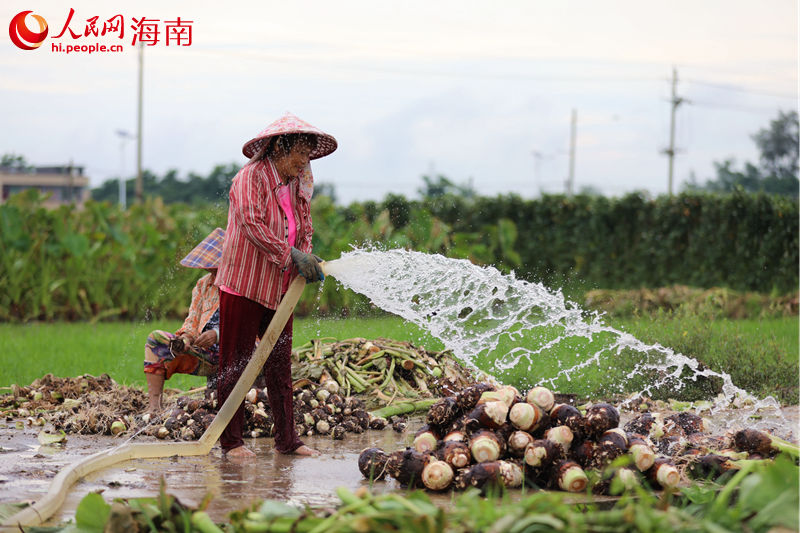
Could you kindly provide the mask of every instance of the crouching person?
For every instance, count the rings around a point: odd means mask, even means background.
[[[148,336],[145,347],[144,366],[149,398],[148,412],[155,414],[161,410],[164,382],[176,373],[209,377],[209,385],[213,386],[212,381],[216,374],[219,357],[219,289],[214,285],[218,266],[221,258],[224,230],[217,228],[179,262],[185,267],[203,269],[209,272],[198,280],[192,292],[192,298],[188,314],[181,328],[174,333],[161,330],[152,331]]]

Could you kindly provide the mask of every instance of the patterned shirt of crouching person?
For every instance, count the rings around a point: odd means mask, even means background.
[[[166,380],[176,373],[210,377],[215,375],[219,357],[219,289],[215,285],[215,270],[199,279],[192,292],[192,298],[188,314],[181,328],[174,333],[161,330],[154,330],[148,335],[145,350],[144,372],[162,375]],[[189,343],[173,342],[185,335],[195,339],[202,333],[213,329],[217,334],[217,343],[205,349],[194,346]]]

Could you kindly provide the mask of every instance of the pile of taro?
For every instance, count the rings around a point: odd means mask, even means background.
[[[330,435],[334,439],[343,439],[347,432],[360,433],[369,428],[382,430],[386,425],[386,419],[374,417],[367,412],[363,401],[355,397],[342,397],[339,393],[339,385],[333,380],[327,380],[321,386],[305,379],[306,388],[299,388],[294,391],[294,419],[298,434],[310,436],[315,434]],[[151,424],[146,432],[161,439],[197,440],[213,422],[216,412],[215,394],[211,393],[207,398],[178,397],[177,406],[160,416],[143,415],[144,421]],[[252,388],[246,396],[244,405],[245,411],[244,435],[254,438],[274,436],[274,421],[265,389]]]
[[[62,378],[47,374],[26,386],[11,385],[9,394],[0,396],[0,410],[8,421],[16,420],[17,427],[50,425],[69,434],[119,434],[136,425],[140,414],[147,406],[146,395],[139,389],[119,385],[105,373],[98,377],[87,375],[71,378]]]
[[[359,468],[366,479],[379,480],[388,475],[403,485],[434,490],[477,488],[515,488],[525,484],[531,487],[578,492],[592,491],[596,494],[616,493],[639,485],[655,489],[672,489],[690,477],[715,478],[751,459],[763,459],[774,455],[784,443],[797,459],[797,447],[755,430],[743,430],[727,437],[705,435],[703,419],[689,411],[662,417],[648,412],[639,414],[621,428],[619,411],[609,403],[588,404],[584,412],[567,403],[556,403],[556,396],[545,387],[535,387],[522,396],[514,387],[475,384],[437,402],[428,410],[426,424],[416,433],[412,446],[388,453],[378,448],[366,448],[359,457]]]

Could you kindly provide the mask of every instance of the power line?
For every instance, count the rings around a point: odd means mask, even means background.
[[[797,101],[798,95],[796,94],[792,95],[784,93],[780,93],[765,91],[751,89],[743,87],[734,86],[720,83],[709,82],[695,79],[687,79],[682,81],[698,85],[701,85],[723,90],[739,92],[779,98],[791,99]]]
[[[691,104],[711,108],[731,110],[745,112],[762,114],[775,112],[775,108],[764,108],[731,104],[718,104],[720,103],[692,99]]]

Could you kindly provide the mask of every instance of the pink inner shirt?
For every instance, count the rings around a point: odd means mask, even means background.
[[[284,184],[278,187],[277,194],[280,206],[284,212],[288,233],[288,242],[289,246],[294,247],[296,242],[296,234],[297,224],[294,211],[291,204],[291,199],[288,186]],[[290,271],[288,268],[283,275],[282,293],[287,291],[290,280]],[[240,297],[241,295],[226,285],[221,285],[220,290]]]
[[[288,242],[289,246],[294,247],[296,242],[296,232],[297,224],[294,211],[292,207],[290,195],[288,187],[284,184],[279,187],[278,194],[279,203],[285,215],[285,219],[287,223],[288,235]],[[290,270],[288,269],[284,272],[282,292],[284,292],[288,289],[290,274]]]

